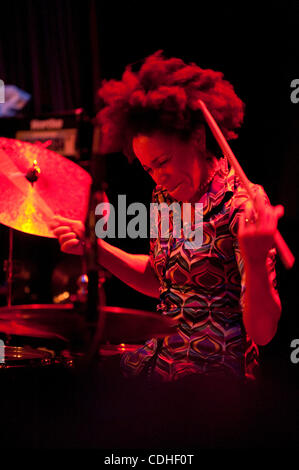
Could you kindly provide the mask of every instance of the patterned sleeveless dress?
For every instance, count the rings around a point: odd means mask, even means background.
[[[191,374],[232,374],[241,378],[254,379],[258,364],[258,348],[246,333],[242,319],[243,299],[245,288],[244,266],[237,239],[239,217],[248,198],[232,168],[229,172],[226,159],[222,158],[219,162],[218,170],[207,191],[198,202],[203,203],[203,242],[199,249],[185,249],[183,230],[182,237],[174,238],[172,232],[172,219],[170,210],[169,238],[161,238],[161,219],[159,215],[158,237],[150,239],[150,259],[154,270],[160,282],[160,301],[156,311],[177,320],[177,333],[166,337],[160,345],[155,337],[133,352],[125,353],[121,359],[121,366],[123,374],[128,377],[143,374],[155,356],[155,366],[150,369],[152,376],[165,381],[172,381]],[[157,186],[153,192],[152,202],[159,203],[165,202],[169,205],[175,201],[163,187]],[[269,253],[267,261],[269,275],[272,285],[276,289],[275,259],[276,251],[274,247]],[[268,204],[268,197],[261,186],[252,184],[253,190],[262,192]]]

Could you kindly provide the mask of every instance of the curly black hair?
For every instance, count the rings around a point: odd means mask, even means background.
[[[131,162],[135,157],[132,145],[132,138],[139,133],[149,134],[158,130],[167,134],[177,134],[183,139],[187,139],[201,126],[206,124],[198,103],[199,99],[203,100],[214,117],[227,140],[238,138],[235,130],[242,125],[244,114],[244,104],[236,94],[232,85],[223,78],[223,73],[209,69],[203,69],[194,63],[186,64],[181,58],[165,58],[161,49],[146,58],[137,72],[133,72],[131,64],[127,66],[121,80],[104,80],[101,87],[98,91],[102,106],[95,119],[101,127],[101,153],[123,152]],[[210,138],[207,142],[210,151],[215,151],[214,138]]]

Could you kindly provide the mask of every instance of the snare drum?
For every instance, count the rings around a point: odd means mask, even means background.
[[[51,353],[47,351],[35,349],[29,347],[3,346],[0,345],[0,369],[23,368],[29,368],[46,367],[51,365],[54,363],[54,359]]]

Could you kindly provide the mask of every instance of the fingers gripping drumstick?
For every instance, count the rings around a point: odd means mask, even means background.
[[[207,122],[225,157],[226,156],[231,165],[234,169],[239,178],[247,192],[255,208],[257,209],[254,194],[250,186],[250,183],[239,163],[232,151],[228,143],[225,138],[218,125],[202,100],[198,100],[199,106]],[[278,251],[280,257],[286,269],[291,269],[295,261],[295,258],[285,241],[277,229],[274,237],[275,245]]]

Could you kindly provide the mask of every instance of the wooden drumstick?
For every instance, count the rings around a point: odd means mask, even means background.
[[[207,122],[224,155],[228,160],[235,171],[247,192],[256,210],[257,210],[254,193],[253,192],[249,181],[229,145],[218,125],[202,100],[198,100],[199,106]],[[274,236],[275,245],[282,261],[286,269],[291,269],[295,263],[295,258],[279,231],[277,230]]]

